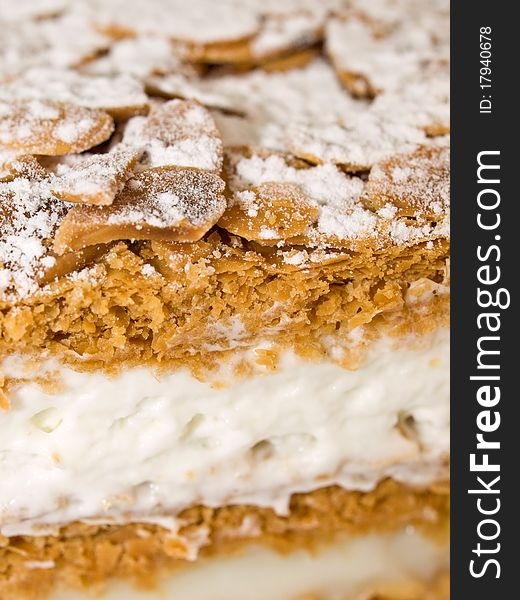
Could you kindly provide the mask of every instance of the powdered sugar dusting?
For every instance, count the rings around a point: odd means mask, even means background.
[[[37,3],[22,0],[0,11],[2,34],[0,41],[0,293],[30,294],[38,288],[37,279],[55,261],[47,248],[62,252],[89,244],[121,239],[166,239],[186,242],[201,238],[217,221],[222,228],[227,213],[222,172],[224,149],[229,157],[230,210],[244,229],[233,234],[278,248],[285,265],[300,269],[331,247],[336,251],[368,242],[372,245],[426,243],[449,236],[449,174],[447,134],[449,130],[449,45],[447,0],[283,0],[197,0],[187,3],[183,0],[43,0]],[[287,56],[326,38],[324,55],[306,66],[281,72],[241,69],[270,59]],[[239,64],[241,68],[208,69],[214,55],[216,62]],[[151,96],[175,99],[165,102]]]
[[[270,183],[297,185],[307,200],[319,208],[315,228],[307,231],[307,243],[319,245],[329,239],[356,242],[371,239],[380,243],[388,236],[394,243],[409,244],[440,234],[447,235],[446,218],[449,202],[449,189],[445,172],[449,158],[445,147],[432,148],[426,147],[410,155],[401,155],[402,167],[396,164],[390,167],[385,163],[376,166],[368,179],[344,173],[335,165],[325,164],[307,168],[296,168],[288,164],[282,156],[274,155],[263,158],[257,155],[234,159],[230,185],[235,197],[248,216],[254,218],[258,210],[257,197],[253,190]],[[411,205],[406,213],[417,221],[411,224],[399,219],[399,207],[407,196],[411,196]],[[259,240],[278,239],[277,231],[267,226],[260,230]],[[432,210],[439,222],[434,225],[427,220]],[[373,204],[374,198],[383,199],[385,204],[378,209]]]
[[[116,208],[110,219],[125,219],[136,224],[144,223],[159,227],[171,227],[184,220],[197,227],[203,226],[216,221],[225,208],[225,202],[222,195],[224,184],[220,178],[212,174],[194,170],[173,169],[169,170],[152,169],[138,174],[129,183],[127,196],[119,197]]]
[[[86,150],[106,140],[112,133],[114,124],[108,114],[74,105],[38,99],[6,101],[0,99],[0,146],[15,151],[46,155],[58,155]]]
[[[370,174],[367,186],[367,194],[372,198],[381,203],[386,201],[390,203],[378,211],[381,215],[383,210],[391,218],[399,211],[405,214],[419,215],[443,219],[449,209],[450,198],[449,159],[449,147],[440,145],[432,147],[424,147],[408,155],[397,155],[388,160],[374,166]]]
[[[375,216],[363,208],[359,200],[364,188],[364,182],[359,178],[347,175],[331,164],[320,165],[307,169],[297,169],[287,164],[281,156],[272,155],[265,159],[255,156],[238,160],[236,167],[236,178],[231,185],[240,188],[248,186],[257,187],[268,182],[297,184],[304,194],[319,207],[318,230],[322,235],[350,239],[371,233],[375,227]],[[242,192],[241,201],[248,200]],[[270,237],[266,231],[264,239]]]
[[[80,249],[89,245],[124,239],[153,239],[175,241],[196,241],[218,220],[227,205],[223,196],[224,182],[216,175],[193,169],[157,168],[140,171],[128,180],[125,187],[111,205],[102,207],[91,204],[78,204],[71,208],[61,223],[54,237],[53,249],[59,254]]]
[[[436,78],[410,82],[405,90],[398,89],[381,95],[372,103],[351,98],[341,87],[334,72],[328,64],[318,60],[306,67],[285,73],[268,73],[256,71],[241,77],[232,76],[198,81],[175,76],[162,82],[170,92],[226,109],[227,113],[215,112],[215,120],[226,145],[247,145],[254,148],[266,148],[277,151],[294,153],[317,162],[329,162],[345,166],[354,171],[369,169],[374,163],[400,151],[410,150],[429,141],[425,130],[431,125],[449,126],[449,78],[445,72],[440,72]]]
[[[153,105],[148,117],[136,117],[130,120],[124,134],[124,142],[129,145],[143,148],[145,155],[144,164],[151,167],[172,166],[194,167],[209,171],[220,171],[222,164],[223,146],[211,115],[203,106],[193,101],[172,100],[161,105]]]
[[[38,67],[26,71],[6,85],[0,91],[0,97],[7,100],[30,99],[39,99],[70,103],[91,108],[104,109],[110,111],[115,111],[148,105],[148,99],[144,92],[142,83],[132,76],[127,74],[121,74],[110,77],[85,75],[69,69],[62,69]]]
[[[60,14],[66,6],[67,0],[38,0],[38,3],[33,0],[16,0],[16,3],[11,0],[0,0],[0,10],[1,20],[9,23],[13,23],[29,19],[46,17],[54,15]]]
[[[270,0],[265,2],[254,0],[220,0],[216,2],[205,0],[191,0],[188,4],[182,0],[112,0],[108,3],[101,0],[89,0],[88,5],[93,19],[101,26],[115,26],[139,35],[154,34],[193,44],[206,44],[259,38],[256,52],[277,51],[285,48],[307,36],[312,35],[323,23],[328,11],[341,6],[341,0],[322,0],[318,3],[314,0],[285,0],[281,3]],[[277,27],[273,24],[272,19],[285,22]]]
[[[186,218],[181,206],[179,195],[174,192],[162,192],[157,194],[144,206],[140,206],[136,208],[129,206],[120,211],[110,215],[107,220],[108,225],[119,224],[133,224],[137,227],[143,227],[144,222],[151,227],[163,228],[176,226]]]
[[[46,243],[52,239],[56,227],[67,210],[65,206],[52,197],[45,183],[38,184],[27,179],[19,178],[12,182],[0,185],[0,296],[13,289],[20,295],[26,295],[37,290],[37,278],[55,262],[49,254]]]
[[[86,65],[83,70],[90,74],[105,76],[131,75],[143,81],[153,75],[189,72],[193,74],[195,71],[182,63],[180,58],[175,52],[175,46],[170,39],[165,36],[155,35],[151,36],[143,35],[137,37],[125,38],[115,41],[111,46],[107,54]]]
[[[105,205],[111,204],[119,191],[123,188],[126,178],[130,173],[130,169],[139,157],[139,152],[132,148],[128,148],[121,144],[107,154],[95,154],[70,166],[62,164],[57,167],[57,174],[52,177],[49,185],[55,195],[61,199],[72,202],[82,202]]]
[[[326,35],[327,50],[349,89],[359,95],[375,95],[382,92],[399,89],[426,72],[447,64],[449,60],[449,10],[445,7],[432,7],[432,3],[427,0],[402,0],[398,2],[355,2],[352,10],[343,18],[335,18],[328,21]],[[399,11],[394,9],[400,4]]]
[[[12,10],[0,10],[0,24],[2,28],[0,39],[0,78],[10,78],[22,74],[28,69],[39,66],[57,68],[76,67],[109,47],[110,39],[95,28],[90,20],[77,12],[79,4],[67,2],[67,10],[55,18],[49,19],[30,20],[26,18],[6,23],[3,18]],[[10,7],[19,3],[6,0]],[[41,3],[29,0],[34,7]]]

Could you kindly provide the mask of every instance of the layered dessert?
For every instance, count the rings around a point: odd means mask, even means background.
[[[107,600],[173,598],[181,600],[444,600],[448,598],[449,428],[449,6],[445,0],[191,0],[44,0],[1,0],[0,52],[0,599],[4,600],[101,598]]]

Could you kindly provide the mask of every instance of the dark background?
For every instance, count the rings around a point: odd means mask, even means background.
[[[518,406],[520,402],[520,346],[517,341],[520,330],[516,313],[516,298],[512,287],[520,277],[520,227],[518,206],[520,202],[520,95],[518,81],[520,77],[520,25],[512,10],[519,6],[512,2],[472,0],[454,0],[451,5],[452,131],[452,433],[452,600],[508,600],[520,597],[520,542],[519,538],[520,504],[520,424]],[[475,580],[469,573],[469,561],[476,556],[471,553],[479,540],[475,529],[482,518],[476,507],[477,496],[469,496],[466,491],[475,487],[477,473],[469,472],[469,454],[475,452],[477,427],[475,419],[480,407],[474,398],[479,382],[469,382],[469,376],[476,373],[476,342],[479,334],[475,320],[479,311],[476,299],[478,261],[476,255],[477,244],[488,246],[496,233],[501,235],[501,286],[509,289],[512,295],[511,307],[502,312],[501,353],[502,398],[499,406],[502,422],[498,435],[503,448],[492,453],[501,463],[501,510],[495,517],[501,524],[499,560],[502,568],[501,579],[495,579],[495,569],[490,567],[484,577]],[[501,150],[500,190],[502,223],[498,231],[486,232],[479,229],[476,220],[477,211],[476,196],[482,187],[477,184],[477,153],[483,150]],[[480,89],[480,27],[492,26],[492,91],[484,92]],[[493,104],[493,115],[479,115],[479,103],[482,93],[491,93]]]

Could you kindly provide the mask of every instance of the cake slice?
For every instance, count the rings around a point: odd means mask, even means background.
[[[448,8],[443,1],[381,0],[366,2],[194,2],[85,0],[72,4],[51,1],[9,13],[9,45],[0,44],[0,593],[0,599],[83,599],[94,593],[107,600],[169,597],[185,600],[446,600],[448,596],[449,435],[449,147]]]

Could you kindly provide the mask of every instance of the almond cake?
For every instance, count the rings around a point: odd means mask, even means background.
[[[0,575],[1,600],[102,598],[106,600],[167,598],[185,600],[444,600],[448,598],[449,430],[449,5],[447,0],[0,0]]]

